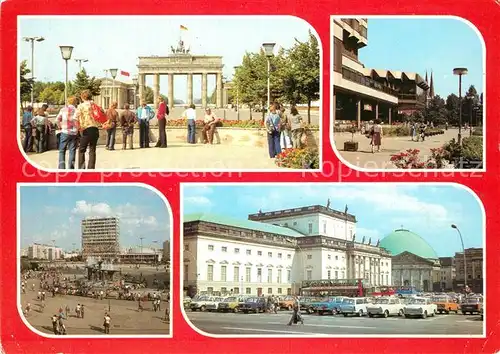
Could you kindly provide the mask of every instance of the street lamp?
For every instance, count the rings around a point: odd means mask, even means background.
[[[134,109],[137,109],[136,98],[137,100],[137,95],[136,91],[138,80],[138,78],[137,77],[133,77],[132,80],[134,88],[134,100],[133,98]]]
[[[462,97],[461,95],[462,75],[467,75],[469,69],[465,68],[454,68],[453,70],[453,74],[459,76],[459,125],[458,142],[461,147],[461,141],[462,135],[461,137],[462,117]]]
[[[143,241],[144,237],[143,236],[139,237],[140,239],[140,254],[141,254],[140,258],[140,262],[142,265],[143,257]]]
[[[263,43],[262,45],[264,49],[267,60],[267,110],[269,113],[270,105],[270,68],[271,70],[270,62],[270,58],[274,56],[273,51],[275,44],[276,43]]]
[[[450,226],[454,229],[456,229],[459,235],[461,241],[463,253],[464,267],[464,288],[467,288],[467,278],[466,269],[467,271],[466,262],[466,258],[464,244],[463,240],[462,235],[458,227],[454,224],[453,224]]]
[[[116,79],[118,69],[114,68],[115,69],[109,69],[110,73],[112,77],[112,93],[111,98],[112,96],[112,101],[115,101],[113,100],[113,96],[115,89],[115,77]],[[117,98],[116,99],[117,101]]]
[[[156,255],[156,251],[158,243],[158,241],[157,240],[153,240],[152,243],[156,244],[156,247],[154,247],[154,262],[156,266],[158,264]]]
[[[34,73],[34,42],[41,42],[45,40],[44,37],[40,37],[39,36],[35,37],[23,37],[23,40],[27,42],[31,42],[31,76],[32,80],[31,95],[31,106],[34,107],[34,78],[35,80]]]
[[[79,71],[81,71],[82,63],[88,62],[88,59],[74,59],[77,63],[78,61],[79,67]]]
[[[237,82],[236,83],[236,89],[237,93],[236,98],[237,118],[238,121],[240,121],[240,116],[239,99],[239,86]],[[241,67],[239,66],[234,66],[235,73],[235,77],[237,70]]]
[[[65,80],[65,105],[67,105],[68,85],[68,62],[71,58],[72,52],[74,47],[72,46],[60,46],[61,54],[64,61],[65,59],[65,69],[66,73]]]

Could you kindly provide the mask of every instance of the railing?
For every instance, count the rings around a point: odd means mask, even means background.
[[[393,96],[397,97],[398,95],[397,91],[394,90],[389,87],[385,86],[378,82],[370,78],[366,77],[360,73],[353,71],[343,67],[342,70],[342,75],[344,79],[348,80],[367,87],[380,91]]]

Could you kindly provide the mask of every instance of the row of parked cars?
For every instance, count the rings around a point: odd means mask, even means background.
[[[369,298],[365,297],[329,297],[325,298],[299,297],[301,313],[324,315],[328,314],[335,315],[340,314],[345,317],[350,316],[388,317],[393,316],[416,317],[426,318],[430,316],[434,316],[438,313],[447,313],[478,314],[483,316],[483,297],[479,295],[471,296],[463,299],[461,303],[454,298],[447,295],[431,295],[426,296],[412,296],[403,298],[394,296]],[[258,313],[267,311],[268,305],[267,297],[246,295],[222,297],[203,295],[192,299],[185,298],[184,307],[193,311]],[[277,297],[277,310],[292,310],[295,300],[293,296]]]
[[[418,317],[425,318],[429,316],[434,316],[438,313],[459,313],[459,311],[463,314],[479,314],[483,317],[483,300],[482,296],[472,296],[468,297],[460,304],[454,299],[448,296],[414,296],[403,298],[393,296],[389,297],[384,297],[368,298],[360,297],[356,298],[338,297],[333,297],[317,302],[314,301],[310,302],[305,301],[301,306],[309,313],[316,313],[319,315],[330,314],[334,315],[341,314],[346,317],[350,315],[375,317],[376,316],[388,317],[394,315],[409,317]]]

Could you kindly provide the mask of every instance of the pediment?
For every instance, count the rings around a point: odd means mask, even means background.
[[[269,268],[274,268],[274,265],[270,264],[266,266]]]
[[[252,266],[252,263],[248,262],[244,265],[247,266]]]
[[[237,261],[235,262],[231,263],[234,265],[241,265],[241,263]]]
[[[228,264],[229,262],[225,260],[218,262],[221,264]]]
[[[211,264],[215,264],[216,263],[215,260],[211,259],[210,259],[206,261],[206,263]]]
[[[408,264],[415,265],[417,264],[422,265],[432,265],[435,263],[434,262],[407,251],[404,251],[404,252],[392,257],[392,264],[395,265],[404,265]]]

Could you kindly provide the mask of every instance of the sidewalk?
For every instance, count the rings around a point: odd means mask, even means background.
[[[108,151],[103,147],[97,146],[96,169],[157,169],[172,170],[176,169],[189,170],[212,169],[220,170],[231,169],[278,169],[273,160],[269,158],[267,147],[231,146],[226,145],[178,144],[169,145],[168,148],[155,148],[153,142],[150,148],[144,149],[134,148],[134,150],[121,150],[121,145],[115,145],[115,151]],[[40,154],[32,153],[28,155],[31,162],[44,168],[58,169],[58,150],[51,150]],[[88,162],[88,152],[86,158]]]

